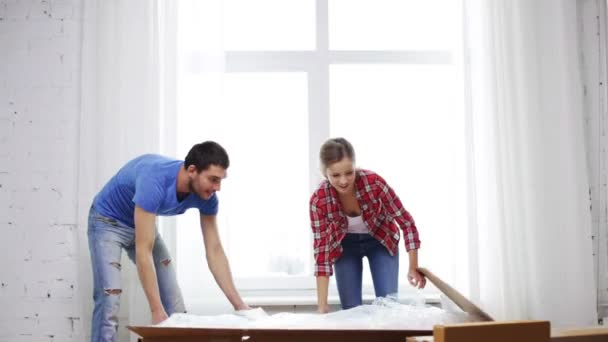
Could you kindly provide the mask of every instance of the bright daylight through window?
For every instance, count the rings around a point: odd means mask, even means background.
[[[319,146],[328,137],[344,136],[353,143],[357,154],[357,166],[376,171],[388,181],[416,221],[422,242],[419,263],[449,277],[456,271],[442,255],[463,243],[458,232],[466,229],[464,170],[464,121],[461,73],[460,2],[452,0],[413,1],[393,0],[224,0],[214,9],[215,17],[198,1],[179,2],[177,154],[184,155],[191,144],[205,140],[215,140],[225,146],[232,160],[220,192],[219,229],[237,286],[246,293],[265,288],[278,296],[283,291],[306,291],[314,289],[312,240],[307,201],[322,178],[318,162]],[[193,211],[177,220],[177,256],[179,276],[186,296],[196,292],[206,268],[197,214]],[[401,242],[401,293],[411,290],[406,280],[407,254]],[[373,294],[370,276],[368,270],[364,274],[365,293]],[[191,240],[201,240],[195,247]]]

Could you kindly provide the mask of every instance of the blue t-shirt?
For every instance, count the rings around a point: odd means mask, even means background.
[[[131,160],[114,175],[97,195],[93,201],[93,205],[97,212],[103,216],[115,219],[129,226],[134,228],[134,210],[136,205],[148,212],[161,216],[168,216],[181,214],[191,208],[198,208],[202,215],[216,215],[218,210],[218,200],[215,193],[208,200],[204,200],[194,193],[190,193],[187,197],[179,202],[177,198],[177,175],[185,162],[152,154],[146,154]]]

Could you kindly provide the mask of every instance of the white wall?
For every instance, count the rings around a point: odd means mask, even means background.
[[[579,0],[579,30],[583,83],[585,87],[584,103],[585,107],[587,154],[589,172],[592,221],[592,227],[596,282],[598,289],[598,314],[600,318],[608,316],[608,172],[608,104],[606,84],[607,68],[606,44],[608,37],[608,32],[606,22],[606,2],[597,0]]]
[[[0,208],[0,284],[0,341],[82,341],[82,318],[78,276],[77,177],[80,81],[81,2],[77,0],[52,1],[14,0],[0,0]]]

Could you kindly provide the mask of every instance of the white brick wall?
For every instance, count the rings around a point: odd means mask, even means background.
[[[82,301],[79,295],[78,267],[77,190],[79,100],[80,92],[81,0],[56,1],[52,0],[0,0],[0,207],[0,237],[0,341],[83,341]]]
[[[600,319],[608,317],[608,166],[608,119],[608,102],[606,84],[607,69],[606,60],[606,35],[608,31],[606,24],[606,6],[604,2],[593,0],[579,0],[578,4],[579,18],[579,34],[581,50],[582,74],[585,93],[584,99],[585,111],[585,128],[587,148],[587,164],[589,169],[593,249],[598,301],[598,314]]]

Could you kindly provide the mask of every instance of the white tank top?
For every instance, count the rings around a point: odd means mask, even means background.
[[[362,219],[362,216],[351,217],[347,216],[348,222],[347,234],[348,233],[367,234],[370,232],[369,231]]]

